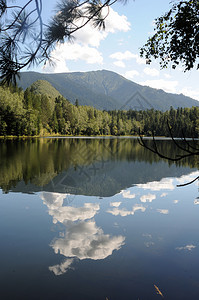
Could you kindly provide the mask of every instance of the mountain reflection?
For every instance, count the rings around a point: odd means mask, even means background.
[[[104,197],[111,196],[135,184],[145,184],[146,182],[159,181],[164,177],[179,176],[190,173],[190,168],[197,167],[197,161],[193,159],[188,159],[175,163],[165,161],[146,149],[140,146],[136,139],[132,138],[84,138],[80,139],[76,138],[43,138],[39,139],[19,140],[12,140],[0,141],[0,164],[1,168],[0,179],[0,186],[5,193],[10,191],[17,192],[32,193],[42,191],[67,194],[92,195]],[[158,140],[157,142],[160,152],[168,156],[172,155],[175,156],[178,151],[172,141],[164,140]],[[150,144],[150,140],[146,141]]]
[[[104,259],[111,255],[114,250],[119,250],[124,243],[125,238],[122,236],[110,236],[109,234],[105,234],[101,228],[97,226],[94,217],[100,210],[99,204],[95,203],[86,203],[81,207],[64,206],[64,199],[67,195],[55,193],[43,192],[40,196],[44,203],[48,208],[49,215],[51,215],[53,219],[53,223],[55,224],[59,222],[65,225],[66,229],[60,238],[58,238],[51,243],[51,246],[56,254],[59,253],[68,258],[59,265],[51,266],[50,265],[49,270],[53,271],[55,275],[60,275],[65,273],[71,266],[75,258],[80,260],[87,259],[97,260]]]

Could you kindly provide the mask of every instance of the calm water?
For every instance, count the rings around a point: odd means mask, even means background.
[[[0,141],[0,260],[0,299],[31,299],[106,300],[161,299],[161,295],[157,295],[154,285],[158,287],[166,299],[199,299],[199,212],[198,187],[196,183],[182,188],[176,188],[177,184],[187,182],[199,175],[196,160],[188,160],[175,164],[164,161],[139,145],[136,139],[131,138],[81,139],[74,138],[60,139],[37,139],[21,141]],[[176,151],[171,141],[158,141],[158,146],[161,152],[168,155],[175,155]]]

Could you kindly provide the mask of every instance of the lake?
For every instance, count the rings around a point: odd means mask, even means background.
[[[184,160],[176,163],[166,161],[141,146],[135,138],[41,138],[37,139],[0,140],[0,255],[1,259],[0,276],[0,291],[1,299],[26,299],[115,300],[162,299],[161,292],[165,299],[197,299],[199,294],[199,199],[197,182],[183,187],[176,187],[176,185],[188,182],[199,175],[197,158]],[[170,140],[158,140],[157,144],[161,153],[171,156],[179,152]]]

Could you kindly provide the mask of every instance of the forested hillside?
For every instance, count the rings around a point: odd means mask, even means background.
[[[47,81],[45,80],[36,80],[29,88],[30,92],[32,92],[36,94],[41,94],[39,95],[45,94],[50,97],[55,98],[62,95]]]
[[[24,93],[21,88],[9,87],[0,87],[0,136],[13,135],[19,136],[23,135],[27,136],[56,134],[65,135],[138,135],[140,130],[141,134],[149,136],[154,132],[157,136],[168,136],[167,119],[173,127],[173,132],[174,136],[181,136],[182,129],[187,137],[198,137],[199,133],[199,107],[171,109],[165,112],[152,109],[144,111],[129,110],[127,111],[114,110],[110,111],[102,111],[90,106],[80,106],[77,99],[75,105],[72,104],[61,95],[55,96],[50,96],[46,93],[42,94],[35,89],[38,83],[27,89]],[[41,86],[43,82],[39,82],[40,90],[44,90]],[[47,86],[45,82],[43,87]],[[47,89],[50,90],[49,84]]]
[[[156,110],[167,111],[172,105],[173,108],[198,106],[199,102],[189,97],[182,95],[167,93],[160,89],[156,89],[140,85],[123,77],[117,73],[105,70],[98,70],[100,71],[64,73],[53,73],[49,74],[32,72],[25,72],[21,73],[20,80],[18,83],[24,90],[36,81],[39,80],[46,80],[67,99],[72,103],[75,104],[75,100],[78,99],[80,105],[89,105],[101,110],[125,109],[126,110],[131,109],[144,110],[152,108]]]

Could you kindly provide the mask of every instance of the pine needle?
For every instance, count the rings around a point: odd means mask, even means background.
[[[157,294],[159,294],[163,299],[164,297],[162,293],[156,285],[154,283],[154,286],[156,290]]]

